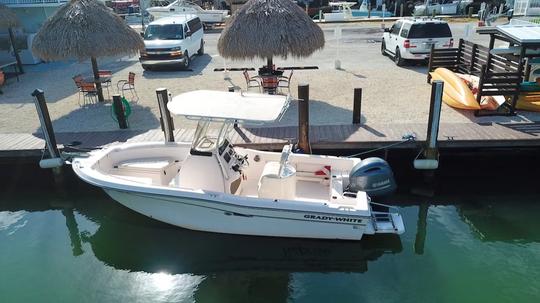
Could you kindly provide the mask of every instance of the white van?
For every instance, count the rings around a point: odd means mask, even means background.
[[[144,70],[150,69],[154,66],[173,65],[179,65],[188,68],[190,64],[190,58],[195,54],[201,55],[204,54],[203,26],[199,18],[195,15],[176,15],[174,16],[162,18],[150,23],[145,30],[144,35],[145,50],[140,52],[140,61]]]

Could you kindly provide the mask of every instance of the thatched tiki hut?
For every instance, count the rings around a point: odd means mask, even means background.
[[[97,57],[133,54],[144,48],[144,43],[140,35],[126,24],[124,20],[114,13],[101,2],[97,0],[72,0],[62,7],[50,18],[44,24],[35,37],[32,50],[35,55],[47,61],[56,61],[70,59],[77,59],[81,61],[90,58],[92,65],[99,101],[104,100],[98,72]]]
[[[296,3],[290,0],[248,0],[232,17],[221,34],[218,43],[218,50],[223,57],[233,59],[252,59],[256,57],[267,59],[267,64],[272,67],[272,58],[276,56],[286,58],[290,55],[294,57],[307,57],[317,50],[323,48],[325,42],[323,32]]]
[[[15,58],[17,62],[19,72],[24,73],[21,60],[16,45],[15,37],[13,32],[13,28],[18,26],[19,22],[17,17],[15,13],[4,5],[0,4],[0,29],[7,27],[10,39],[10,43],[13,49]]]

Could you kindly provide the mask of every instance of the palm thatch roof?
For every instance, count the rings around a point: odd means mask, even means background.
[[[81,60],[93,57],[110,56],[125,54],[135,54],[139,50],[144,48],[144,43],[140,35],[126,24],[124,20],[114,13],[101,2],[96,0],[72,0],[62,7],[50,18],[44,24],[34,38],[32,52],[42,59],[49,61],[68,59],[77,59]]]
[[[0,28],[6,28],[17,27],[19,23],[18,17],[16,15],[13,10],[9,9],[9,8],[2,4],[0,4]]]
[[[323,32],[296,3],[290,0],[248,0],[232,17],[223,31],[218,42],[218,50],[223,57],[233,59],[271,58],[277,56],[287,58],[290,54],[294,57],[307,57],[317,50],[323,48],[325,42]]]

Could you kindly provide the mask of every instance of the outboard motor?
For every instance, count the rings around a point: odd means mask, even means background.
[[[376,157],[372,157],[363,160],[353,167],[349,175],[349,186],[347,190],[353,192],[364,191],[371,197],[387,195],[393,193],[396,189],[396,183],[391,168],[385,160]]]

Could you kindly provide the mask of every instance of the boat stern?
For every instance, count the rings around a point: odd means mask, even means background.
[[[374,216],[373,222],[374,228],[376,234],[395,234],[399,235],[404,233],[405,229],[402,217],[399,213],[389,213],[385,216]]]

